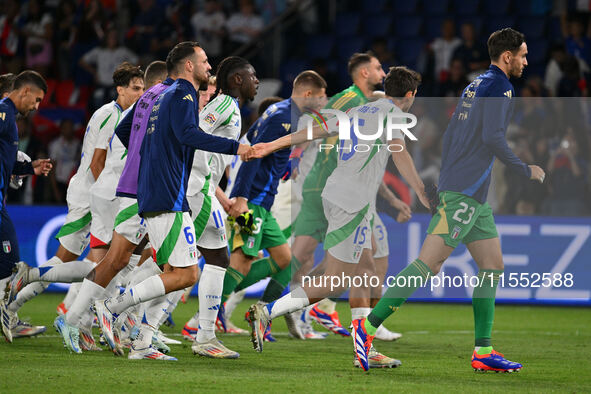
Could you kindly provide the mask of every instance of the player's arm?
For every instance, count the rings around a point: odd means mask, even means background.
[[[176,101],[177,105],[171,106],[171,117],[170,115],[172,129],[176,137],[183,144],[198,149],[211,152],[235,155],[237,154],[241,155],[250,150],[249,146],[241,144],[234,140],[216,136],[206,133],[199,129],[196,119],[195,107],[192,101],[183,99],[180,97]]]
[[[408,221],[411,217],[411,209],[406,203],[399,199],[397,197],[390,189],[383,180],[379,187],[378,191],[379,195],[387,201],[394,209],[398,211],[396,215],[396,219],[400,222],[404,222]]]
[[[97,180],[104,168],[107,153],[107,149],[100,149],[96,148],[94,151],[90,166],[90,169],[95,180]]]
[[[233,204],[233,203],[219,186],[217,186],[215,193],[216,198],[217,198],[225,212],[228,213]]]
[[[430,208],[429,202],[425,192],[425,188],[423,182],[417,172],[412,158],[408,152],[403,138],[396,138],[390,141],[390,144],[400,145],[402,148],[400,152],[392,152],[392,158],[397,168],[402,176],[415,192],[417,195],[421,203],[428,209]]]
[[[510,112],[510,98],[503,98],[492,97],[485,99],[483,113],[482,141],[493,153],[493,154],[507,166],[517,173],[529,179],[535,179],[542,183],[545,176],[543,170],[537,166],[528,166],[514,154],[508,145],[505,136],[505,125],[508,124],[507,118]]]
[[[123,118],[119,123],[115,129],[115,133],[121,142],[127,150],[129,147],[129,143],[132,125],[136,107],[137,102],[136,102]]]

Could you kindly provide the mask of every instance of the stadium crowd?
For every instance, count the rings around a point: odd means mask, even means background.
[[[409,1],[373,1],[371,11],[361,2],[339,0],[333,13],[326,2],[303,2],[294,18],[301,20],[283,33],[284,50],[280,75],[271,75],[267,57],[258,55],[253,60],[260,78],[278,77],[289,92],[292,76],[310,66],[328,81],[327,95],[337,92],[351,84],[346,72],[346,61],[353,52],[372,50],[384,67],[407,65],[421,72],[423,79],[413,111],[420,117],[417,132],[420,141],[410,146],[422,178],[436,182],[439,174],[442,135],[447,123],[448,111],[469,81],[489,66],[485,42],[489,33],[500,25],[514,26],[525,33],[529,46],[529,65],[522,80],[514,81],[519,99],[508,137],[515,151],[524,161],[539,165],[547,171],[549,181],[542,185],[522,182],[509,171],[499,168],[495,173],[490,201],[496,213],[513,214],[586,215],[591,212],[591,153],[590,117],[588,101],[579,99],[588,96],[591,58],[591,27],[589,9],[580,9],[582,2],[542,0],[512,2],[501,0]],[[155,59],[163,59],[174,44],[185,39],[201,42],[214,68],[221,59],[245,45],[264,38],[267,26],[291,6],[290,0],[135,0],[124,2],[113,0],[3,0],[0,16],[0,73],[16,73],[25,68],[37,70],[48,79],[49,92],[35,115],[18,121],[19,149],[33,157],[50,156],[57,165],[50,178],[33,177],[25,188],[9,193],[8,203],[64,203],[67,184],[78,164],[84,128],[91,113],[115,95],[111,76],[116,66],[124,61],[145,66]],[[399,194],[409,193],[405,186],[395,182]]]

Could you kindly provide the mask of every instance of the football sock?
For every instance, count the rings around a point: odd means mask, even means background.
[[[263,294],[261,301],[268,303],[279,298],[289,283],[294,273],[298,271],[301,267],[301,264],[298,259],[292,256],[291,262],[287,267],[280,271],[275,274],[273,274]]]
[[[318,308],[324,312],[328,313],[326,314],[331,314],[335,311],[337,303],[331,299],[327,298],[325,298],[317,303]]]
[[[199,303],[199,328],[196,340],[201,343],[205,342],[211,339],[215,338],[214,328],[219,309],[222,290],[226,269],[224,268],[209,264],[205,264],[199,283],[198,291]]]
[[[371,308],[367,307],[359,307],[355,308],[351,308],[352,321],[353,320],[360,319],[364,318],[368,316],[371,310]]]
[[[63,303],[66,310],[69,309],[77,296],[82,284],[82,282],[77,282],[71,284],[65,297],[64,298]]]
[[[50,283],[44,282],[36,282],[36,281],[27,285],[17,294],[17,298],[7,306],[9,310],[16,313],[25,303],[44,291],[48,287]],[[62,260],[55,256],[54,256],[42,265],[41,267],[45,267],[52,266],[63,263]],[[32,281],[31,276],[31,271],[39,269],[37,268],[32,268],[29,272],[29,281]]]
[[[397,286],[389,287],[384,295],[368,316],[367,319],[376,329],[410,297],[416,290],[419,286],[424,285],[429,278],[433,276],[433,273],[429,267],[419,259],[416,259],[399,273],[396,278],[396,284],[405,284],[405,286]],[[417,277],[422,277],[422,281],[416,280]],[[399,280],[404,277],[407,280]]]
[[[483,347],[477,346],[476,345],[475,350],[478,355],[484,355],[489,354],[492,352],[493,348],[492,346]]]
[[[124,286],[126,285],[129,279],[129,277],[131,273],[136,267],[139,262],[141,255],[132,254],[132,255],[129,260],[128,263],[118,274],[119,275],[118,282],[119,285]]]
[[[279,316],[296,311],[309,305],[309,300],[305,292],[302,288],[298,288],[293,291],[285,295],[276,301],[270,303],[265,306],[269,314],[270,319],[273,319]]]
[[[254,261],[251,265],[250,271],[248,273],[240,283],[236,286],[235,290],[239,291],[248,287],[254,284],[267,277],[277,273],[281,270],[274,260],[269,257],[268,257]]]
[[[87,311],[95,300],[104,294],[105,288],[87,279],[84,279],[78,294],[65,316],[65,319],[68,324],[74,326],[79,326],[80,320],[85,311]]]
[[[95,266],[95,263],[88,261],[74,261],[51,266],[43,266],[30,269],[29,274],[29,281],[33,282],[36,281],[57,282],[68,283],[82,281]]]
[[[244,299],[246,291],[245,290],[241,290],[233,293],[231,295],[227,300],[225,307],[225,315],[226,319],[230,319],[231,316],[237,305]]]
[[[157,325],[158,329],[172,313],[177,306],[183,294],[184,290],[183,288],[182,290],[178,290],[167,294],[166,297],[166,301],[165,312],[160,319]]]
[[[244,279],[244,275],[233,268],[232,267],[228,267],[225,274],[222,293],[221,304],[223,304],[230,295],[236,288]]]
[[[491,346],[491,336],[494,319],[495,303],[496,290],[499,280],[499,275],[504,271],[500,270],[480,270],[478,274],[479,281],[479,285],[474,288],[472,299],[474,317],[475,337],[475,346],[486,347]]]
[[[148,278],[136,285],[130,287],[123,293],[116,297],[107,299],[105,302],[105,306],[113,313],[118,314],[133,305],[148,301],[165,294],[165,289],[164,284],[159,275],[155,275]]]

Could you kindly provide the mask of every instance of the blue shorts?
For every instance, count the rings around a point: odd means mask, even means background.
[[[12,270],[16,264],[16,263],[20,261],[20,256],[17,238],[15,228],[4,206],[0,211],[0,279],[4,279],[12,274]]]

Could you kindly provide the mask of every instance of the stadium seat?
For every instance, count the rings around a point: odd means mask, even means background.
[[[456,32],[457,30],[458,37],[461,33],[461,28],[462,24],[467,23],[471,23],[474,27],[476,35],[478,36],[482,33],[483,27],[483,21],[481,17],[475,16],[465,16],[457,19]]]
[[[340,13],[342,14],[337,14],[335,22],[335,27],[334,31],[338,37],[352,36],[357,34],[359,29],[360,21],[360,15],[353,13]]]
[[[331,56],[334,45],[335,40],[333,36],[327,35],[317,35],[309,37],[307,40],[306,52],[309,59],[322,58],[326,59]]]
[[[544,39],[540,39],[536,40],[527,40],[528,52],[527,58],[529,64],[533,66],[533,65],[542,64],[546,60],[548,53],[548,42]]]
[[[562,30],[560,21],[559,17],[553,17],[549,19],[547,25],[547,31],[546,36],[550,42],[554,43],[557,42],[562,42]]]
[[[512,0],[484,0],[483,11],[489,15],[507,15],[509,12],[509,7]]]
[[[399,61],[403,65],[405,65],[411,68],[416,68],[416,63],[419,56],[424,49],[425,43],[421,38],[411,38],[409,39],[402,39],[397,41],[395,47],[395,56]]]
[[[362,11],[365,16],[370,15],[381,15],[385,10],[387,4],[390,4],[391,0],[372,0],[370,4],[371,4],[371,7],[364,7],[363,6]]]
[[[45,107],[51,106],[54,105],[54,101],[53,96],[55,92],[58,81],[54,79],[48,79],[46,80],[47,86],[47,92],[44,97],[41,103],[40,102],[40,106]]]
[[[75,88],[72,80],[65,80],[59,82],[56,88],[55,100],[57,105],[61,107],[68,107],[72,105],[70,101]]]
[[[514,2],[514,10],[517,15],[522,16],[530,16],[532,13],[531,1],[529,0],[522,0]]]
[[[519,20],[519,30],[525,35],[527,40],[538,39],[543,37],[546,27],[546,18],[542,17],[524,17]]]
[[[419,0],[393,0],[393,13],[394,17],[402,15],[416,15],[419,3]]]
[[[344,60],[348,60],[351,55],[356,52],[362,51],[364,48],[364,39],[357,37],[352,37],[345,40],[340,40],[337,44],[337,49],[338,57]]]
[[[399,38],[417,37],[420,32],[422,24],[422,18],[414,16],[408,16],[406,17],[397,18],[395,22],[395,27],[396,37]]]
[[[364,30],[365,34],[368,38],[385,37],[389,35],[392,18],[388,15],[377,15],[366,21],[364,25]]]
[[[513,27],[515,24],[515,16],[496,16],[492,17],[486,19],[485,26],[485,31],[486,35],[487,35],[497,30],[508,27]]]
[[[435,38],[441,36],[441,28],[442,24],[445,19],[444,17],[430,17],[425,21],[424,26],[424,35],[427,40],[431,41]]]
[[[454,0],[452,7],[456,15],[475,15],[478,13],[480,2],[479,0]]]
[[[448,0],[439,0],[437,1],[429,0],[424,1],[422,6],[423,12],[429,15],[446,15],[449,9],[449,5],[450,1]]]

